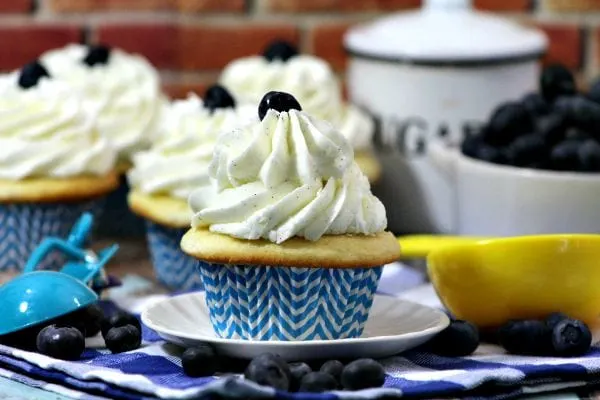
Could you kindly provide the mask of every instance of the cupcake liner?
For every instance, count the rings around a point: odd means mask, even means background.
[[[145,228],[144,219],[134,214],[130,209],[128,205],[127,198],[130,188],[125,176],[123,174],[119,187],[106,197],[106,202],[96,228],[96,233],[100,236],[106,238],[142,238],[145,234]]]
[[[177,229],[165,227],[150,221],[146,221],[147,231],[147,235],[150,253],[156,275],[159,281],[172,290],[179,291],[184,291],[199,290],[203,288],[202,282],[196,268],[198,261],[184,253],[180,248],[180,241],[187,229]]]
[[[33,251],[45,237],[53,236],[66,239],[75,223],[84,212],[90,212],[96,218],[102,207],[103,199],[96,199],[90,201],[78,203],[21,203],[0,204],[0,271],[21,271]],[[60,269],[64,263],[64,256],[58,252],[54,252],[45,258],[36,269]]]
[[[359,337],[362,333],[382,271],[383,267],[351,269],[305,268],[266,266],[227,265],[200,262],[199,267],[206,292],[207,305],[210,312],[210,318],[216,333],[221,337],[233,339],[294,341],[317,340],[327,340]]]

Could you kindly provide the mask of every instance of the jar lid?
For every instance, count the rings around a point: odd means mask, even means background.
[[[344,44],[347,51],[354,56],[394,62],[431,65],[473,65],[510,63],[539,58],[545,53],[548,45],[547,37],[540,30],[529,28],[493,14],[473,10],[470,0],[426,0],[420,10],[396,14],[376,21],[351,28],[345,35]]]

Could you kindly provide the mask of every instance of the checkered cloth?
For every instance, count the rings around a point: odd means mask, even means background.
[[[439,397],[475,397],[511,398],[525,394],[540,393],[568,389],[590,388],[600,383],[600,348],[595,348],[586,357],[567,359],[507,356],[496,346],[483,345],[474,356],[463,358],[446,358],[433,355],[418,349],[382,361],[387,373],[385,388],[350,393],[316,394],[310,395],[279,393],[267,388],[262,388],[235,375],[204,378],[189,378],[183,374],[178,356],[181,350],[162,341],[155,332],[143,326],[143,347],[135,351],[114,355],[104,350],[100,339],[91,340],[81,360],[77,362],[62,361],[0,345],[0,376],[73,398],[88,399],[118,398],[129,399],[163,398],[184,399],[198,398],[210,394],[228,395],[239,398],[326,399],[375,399],[382,396]],[[138,303],[127,303],[132,311],[138,311],[142,306]],[[114,307],[114,303],[104,303],[105,307]],[[153,295],[152,302],[161,299]],[[126,303],[119,303],[122,308]]]

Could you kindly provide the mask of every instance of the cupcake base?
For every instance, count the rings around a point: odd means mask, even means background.
[[[223,338],[253,340],[301,341],[310,340],[328,340],[359,337],[363,331],[383,267],[348,269],[280,267],[268,266],[249,266],[200,262],[199,268],[206,291],[206,297],[212,324],[217,334]]]

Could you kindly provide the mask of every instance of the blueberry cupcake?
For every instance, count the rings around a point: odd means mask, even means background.
[[[188,201],[193,212],[192,227],[182,238],[181,247],[189,255],[199,260],[199,269],[206,292],[211,321],[217,334],[225,338],[293,341],[350,338],[361,336],[384,264],[397,260],[401,251],[393,234],[385,231],[387,221],[384,206],[371,192],[369,182],[355,162],[351,145],[331,124],[309,116],[294,97],[287,93],[269,91],[260,102],[258,113],[260,120],[243,128],[222,134],[218,139],[209,169],[210,183],[193,191]]]
[[[96,114],[95,128],[99,134],[112,142],[117,151],[117,167],[121,175],[121,184],[117,190],[109,196],[105,210],[105,216],[98,224],[99,231],[104,235],[129,236],[144,235],[143,222],[130,213],[126,203],[128,188],[124,175],[131,166],[132,156],[139,151],[148,149],[158,134],[160,116],[166,101],[161,91],[158,72],[146,59],[139,55],[127,53],[119,49],[100,46],[86,46],[78,44],[72,44],[65,47],[49,51],[41,57],[42,62],[53,76],[66,82],[77,90],[83,92],[85,104]]]
[[[375,127],[372,118],[356,106],[343,101],[342,92],[336,75],[325,61],[314,56],[298,53],[297,49],[287,42],[275,41],[266,48],[262,56],[245,57],[232,62],[222,71],[220,82],[242,101],[257,104],[267,91],[283,91],[294,95],[310,115],[330,122],[349,140],[355,152],[355,159],[362,170],[371,182],[376,182],[381,176],[381,167],[372,150],[371,142]]]
[[[130,171],[128,175],[132,189],[128,197],[131,210],[146,221],[149,246],[157,277],[160,281],[172,290],[191,290],[201,288],[201,282],[195,270],[196,261],[182,252],[179,245],[181,238],[190,225],[191,214],[187,202],[188,197],[194,188],[208,183],[208,166],[212,158],[213,148],[219,132],[232,129],[258,118],[253,107],[251,113],[245,106],[237,106],[234,100],[226,90],[220,86],[215,85],[208,89],[203,100],[191,93],[187,99],[175,101],[167,108],[163,118],[164,133],[149,150],[136,154],[133,158],[134,167]]]
[[[62,82],[54,79],[39,62],[32,62],[20,70],[0,77],[0,183],[0,235],[2,246],[0,253],[0,270],[21,270],[30,254],[46,236],[65,237],[81,214],[86,211],[97,212],[104,196],[116,188],[118,184],[118,176],[115,170],[116,151],[107,139],[99,135],[94,127],[93,115],[84,107],[81,94]],[[58,259],[47,259],[40,268],[57,268]]]

